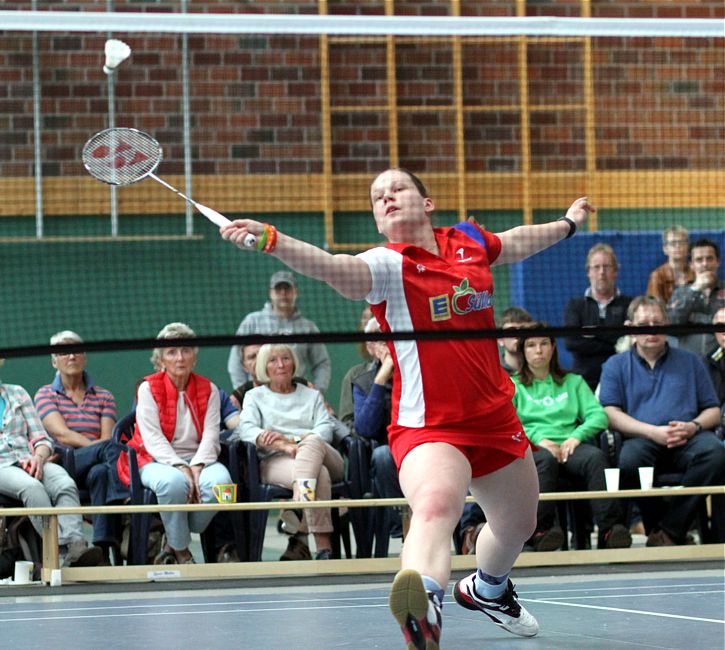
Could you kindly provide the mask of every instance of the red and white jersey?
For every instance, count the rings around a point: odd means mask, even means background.
[[[462,445],[506,446],[514,435],[520,435],[522,428],[512,404],[514,386],[500,364],[496,339],[473,339],[396,341],[389,344],[394,360],[392,415],[389,436],[392,448],[396,436],[408,433],[421,442],[436,441],[454,441]],[[493,310],[493,281],[490,265],[501,252],[501,241],[497,236],[467,222],[448,228],[433,229],[441,256],[409,244],[389,244],[357,255],[368,264],[372,275],[372,289],[366,298],[383,332],[404,332],[430,330],[475,330],[496,328]]]

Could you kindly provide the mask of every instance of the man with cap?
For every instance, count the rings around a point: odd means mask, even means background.
[[[311,320],[304,318],[296,308],[296,301],[298,297],[298,289],[294,274],[288,271],[277,271],[270,277],[269,300],[262,310],[249,313],[242,321],[237,330],[236,335],[261,334],[295,334],[318,333],[319,329]],[[331,373],[331,365],[329,355],[324,344],[316,343],[297,343],[293,345],[301,365],[298,374],[309,379],[319,391],[325,392],[329,384]],[[233,387],[237,387],[252,378],[244,371],[241,363],[239,346],[232,346],[228,362],[228,369]]]

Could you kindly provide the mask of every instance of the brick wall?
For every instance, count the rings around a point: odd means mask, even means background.
[[[189,38],[193,172],[200,174],[319,174],[322,169],[321,94],[319,40],[312,36],[248,36],[194,35]],[[717,169],[725,164],[723,113],[725,109],[725,40],[621,38],[593,39],[597,169],[607,170]],[[80,148],[91,134],[107,126],[107,81],[101,69],[104,34],[39,34],[43,165],[46,176],[80,175]],[[330,85],[333,162],[334,172],[372,172],[386,163],[390,155],[385,43],[342,43],[332,40],[330,47]],[[397,120],[400,162],[423,172],[455,170],[455,135],[453,50],[451,43],[396,43]],[[515,42],[462,43],[465,157],[467,170],[518,171],[521,165],[517,46]],[[582,105],[584,94],[581,43],[533,43],[528,46],[529,101],[535,108],[529,121],[533,170],[583,170],[585,163],[584,110],[560,104]],[[165,152],[164,174],[182,172],[181,36],[118,33],[133,47],[132,59],[116,75],[116,124],[148,130],[162,142]],[[31,35],[0,31],[0,177],[28,178],[33,174],[32,67]],[[660,1],[594,0],[591,4],[594,17],[725,18],[722,0]],[[272,2],[189,0],[189,12],[318,13],[318,1]],[[450,0],[398,0],[393,4],[398,15],[451,15]],[[383,0],[327,0],[330,14],[385,14]],[[516,3],[460,0],[461,15],[516,15]],[[578,0],[527,2],[528,15],[580,16]],[[116,11],[177,12],[178,1],[115,0]],[[39,7],[50,10],[104,11],[106,0],[75,2],[40,0]],[[28,2],[3,2],[3,9],[30,9]]]

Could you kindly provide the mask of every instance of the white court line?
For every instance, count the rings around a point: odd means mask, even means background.
[[[626,589],[627,591],[651,589],[655,588],[660,589],[677,589],[697,587],[709,587],[718,586],[725,583],[723,580],[717,582],[711,583],[663,584],[665,585],[654,584],[633,586],[623,583],[617,586],[609,587],[581,588],[574,588],[570,589],[560,588],[554,588],[538,589],[526,587],[526,594],[537,593],[550,593],[548,592],[563,593],[596,592],[607,591],[621,591]]]
[[[656,612],[619,608],[561,602],[545,599],[522,599],[521,600],[527,602],[541,604],[547,604],[571,607],[608,611],[621,613],[636,614],[648,616],[670,618],[692,621],[716,623],[725,626],[725,620],[711,619],[707,618],[686,616]]]
[[[145,612],[105,614],[94,614],[69,616],[65,615],[61,616],[24,617],[16,618],[3,618],[1,622],[23,622],[81,620],[105,618],[122,618],[159,616],[202,615],[206,617],[212,614],[254,614],[260,612],[303,611],[316,611],[328,609],[345,609],[368,608],[372,607],[379,608],[388,606],[386,602],[379,604],[346,605],[322,606],[315,605],[302,607],[286,607],[243,609],[230,609],[222,611],[216,610],[212,612],[195,610],[168,612]]]
[[[588,599],[621,598],[653,597],[666,596],[674,596],[678,597],[704,594],[721,594],[725,592],[722,588],[717,590],[704,590],[698,591],[676,592],[639,593],[635,594],[631,593],[609,594],[601,594],[589,596],[576,596],[576,598],[581,600]],[[548,600],[565,600],[572,596],[566,596],[561,598],[552,597]]]

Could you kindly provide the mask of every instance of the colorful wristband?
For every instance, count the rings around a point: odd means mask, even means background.
[[[259,239],[257,243],[256,249],[259,253],[263,251],[267,240],[269,229],[268,224],[264,224],[264,231]]]
[[[275,226],[269,224],[269,235],[267,239],[266,243],[263,249],[264,253],[269,254],[273,252],[276,246],[277,240],[277,230]]]

